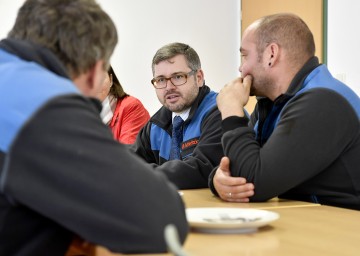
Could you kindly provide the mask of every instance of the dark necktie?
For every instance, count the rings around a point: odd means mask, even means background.
[[[183,138],[182,133],[182,125],[184,121],[183,120],[180,116],[175,116],[173,122],[172,138],[171,145],[170,157],[169,160],[178,159],[180,159],[180,143],[181,143]]]

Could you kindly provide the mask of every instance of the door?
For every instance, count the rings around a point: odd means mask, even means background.
[[[316,56],[319,58],[320,64],[323,60],[323,0],[241,0],[241,34],[252,22],[261,17],[267,15],[282,12],[290,12],[298,15],[306,22],[312,32],[313,33],[316,47]],[[245,108],[251,114],[256,103],[255,97],[251,97]]]

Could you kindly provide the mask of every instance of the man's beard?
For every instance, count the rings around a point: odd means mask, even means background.
[[[250,96],[255,96],[255,87],[254,89],[253,85],[251,85],[250,90]]]
[[[268,97],[267,92],[273,87],[273,83],[268,77],[262,76],[258,76],[258,77],[256,80],[254,76],[253,79],[250,89],[250,96]]]
[[[179,104],[177,105],[165,105],[165,107],[167,107],[170,111],[178,113],[183,112],[186,108],[187,110],[188,106],[184,104]]]

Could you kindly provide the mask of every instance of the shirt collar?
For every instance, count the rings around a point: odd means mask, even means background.
[[[173,120],[175,116],[180,116],[184,121],[189,117],[190,109],[192,108],[189,108],[184,111],[180,113],[178,113],[172,112],[172,120]]]

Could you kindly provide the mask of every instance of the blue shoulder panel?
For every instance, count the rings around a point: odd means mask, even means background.
[[[204,98],[192,118],[191,122],[184,127],[183,134],[183,142],[191,139],[200,137],[201,133],[201,124],[204,118],[207,114],[216,104],[216,99],[217,93],[210,91]],[[160,127],[154,124],[151,125],[150,135],[151,149],[159,152],[159,157],[165,159],[169,159],[170,150],[171,146],[171,136],[164,130]]]
[[[211,109],[215,106],[216,106],[216,101],[217,93],[210,91],[205,97],[202,101],[192,119],[191,123],[186,127],[185,126],[183,141],[186,141],[192,138],[200,137],[201,133],[201,125],[204,118]]]
[[[334,91],[343,96],[350,104],[353,108],[357,114],[360,119],[360,100],[358,95],[349,87],[340,81],[332,77],[329,71],[325,65],[321,65],[311,72],[304,82],[304,88],[297,93],[301,93],[307,90],[314,88],[326,88]]]
[[[59,76],[51,72],[39,65],[33,62],[29,62],[22,60],[17,57],[2,50],[0,50],[0,113],[0,151],[7,152],[13,141],[24,124],[29,121],[34,113],[51,99],[57,96],[74,93],[79,94],[78,90],[70,80]]]

